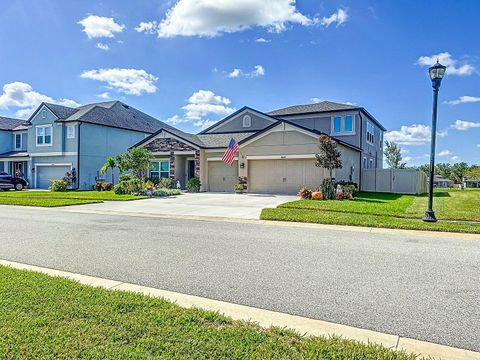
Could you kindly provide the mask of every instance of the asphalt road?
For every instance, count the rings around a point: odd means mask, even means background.
[[[0,206],[0,258],[9,260],[107,278],[324,320],[474,350],[480,351],[480,241],[469,239],[449,239],[446,233],[437,238],[400,234],[386,234],[329,230],[271,225],[120,216],[116,215],[80,214],[63,211]]]

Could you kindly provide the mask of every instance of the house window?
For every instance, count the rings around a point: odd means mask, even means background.
[[[374,167],[374,163],[373,159],[369,159],[369,168],[373,169]]]
[[[47,115],[47,113],[46,109],[43,109],[41,113],[42,114],[42,118],[45,119],[46,119]]]
[[[40,126],[36,127],[36,145],[39,146],[51,146],[52,144],[52,127],[53,126],[50,125],[46,126]]]
[[[6,170],[5,162],[0,161],[0,173],[5,172]]]
[[[243,127],[251,127],[251,116],[249,115],[245,115],[243,118]]]
[[[74,139],[75,137],[75,126],[73,125],[68,125],[67,128],[67,139]]]
[[[334,116],[332,120],[332,133],[334,134],[345,135],[349,135],[354,134],[354,116],[352,115],[347,115],[343,116]]]
[[[373,146],[374,142],[374,126],[371,122],[367,122],[367,130],[366,139],[367,143],[372,144]]]
[[[14,140],[15,150],[18,150],[22,148],[22,135],[20,134],[14,134]]]
[[[366,168],[367,168],[367,159],[365,156],[363,159],[363,167]]]
[[[151,162],[150,171],[150,176],[153,180],[157,180],[161,178],[168,178],[170,175],[170,167],[168,159],[163,161],[155,162]]]

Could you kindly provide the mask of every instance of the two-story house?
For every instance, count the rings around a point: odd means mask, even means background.
[[[248,191],[254,193],[296,193],[301,186],[316,187],[329,175],[326,169],[315,167],[315,155],[318,151],[318,143],[320,134],[327,134],[337,141],[342,157],[343,167],[335,171],[335,179],[360,183],[362,169],[381,168],[383,163],[383,135],[385,128],[369,113],[363,107],[326,101],[315,104],[293,106],[265,113],[248,107],[244,107],[196,135],[184,133],[179,130],[163,128],[139,142],[134,146],[142,146],[153,152],[156,157],[150,172],[150,177],[169,177],[184,184],[189,178],[196,176],[201,179],[203,191],[231,191],[241,176],[246,181]],[[239,144],[239,150],[233,166],[226,165],[221,159],[232,137]]]
[[[82,189],[91,189],[98,178],[103,176],[98,172],[108,156],[114,156],[126,151],[129,147],[162,128],[170,129],[170,126],[136,109],[118,101],[111,101],[86,105],[76,108],[72,108],[43,102],[26,122],[18,119],[0,119],[0,169],[12,174],[20,172],[29,183],[29,187],[44,189],[50,187],[50,180],[63,178],[67,172],[75,171],[77,178],[75,187]]]

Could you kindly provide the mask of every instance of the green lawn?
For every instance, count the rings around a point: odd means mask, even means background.
[[[104,191],[100,192],[96,191],[73,191],[61,192],[39,191],[25,191],[21,192],[11,191],[0,192],[0,204],[5,205],[40,206],[38,207],[51,207],[98,203],[105,201],[128,201],[146,198],[146,196],[122,195],[117,195],[112,191]]]
[[[300,200],[282,204],[274,209],[264,209],[260,217],[265,220],[274,220],[360,226],[443,231],[480,233],[480,190],[472,189],[439,189],[434,192],[434,208],[439,222],[433,224],[425,223],[421,220],[427,204],[427,195],[420,196],[377,193],[360,193],[351,201],[324,201]]]
[[[363,344],[338,338],[306,337],[286,329],[273,328],[265,329],[250,323],[232,320],[213,312],[196,309],[186,309],[169,302],[132,293],[106,290],[81,285],[70,280],[50,277],[43,274],[17,270],[0,266],[0,353],[6,358],[33,358],[37,359],[66,358],[89,358],[136,359],[145,358],[208,359],[377,359],[416,359],[414,355],[391,351],[380,346]]]

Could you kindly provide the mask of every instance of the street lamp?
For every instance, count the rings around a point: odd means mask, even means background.
[[[429,75],[432,82],[433,94],[433,107],[432,116],[431,139],[430,168],[429,180],[428,199],[428,207],[423,218],[423,221],[428,222],[437,222],[433,208],[433,187],[435,160],[436,135],[437,115],[437,110],[438,94],[440,86],[446,70],[446,66],[441,65],[437,58],[437,63],[429,68]]]

